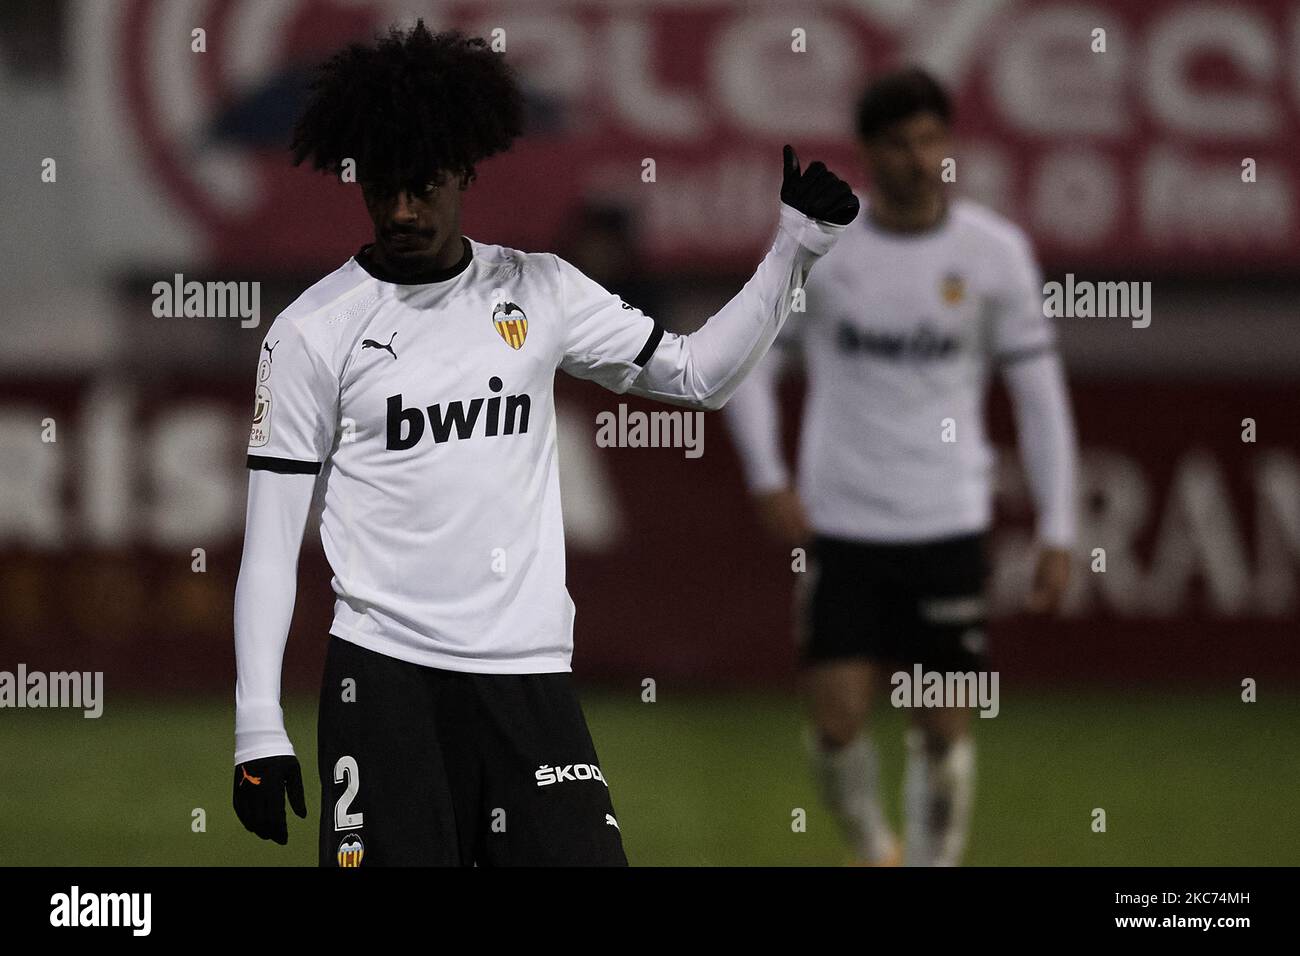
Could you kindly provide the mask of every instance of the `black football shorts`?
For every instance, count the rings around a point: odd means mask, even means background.
[[[856,657],[906,665],[922,664],[925,670],[969,672],[987,670],[985,627],[988,568],[986,534],[978,533],[914,544],[877,544],[817,536],[809,549],[809,567],[799,587],[795,622],[804,665]]]
[[[321,783],[320,866],[627,865],[609,790],[568,673],[509,675],[461,673],[417,665],[378,653],[330,635],[318,715],[318,759]]]

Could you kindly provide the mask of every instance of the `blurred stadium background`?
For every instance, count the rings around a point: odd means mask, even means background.
[[[771,238],[783,141],[861,185],[848,137],[853,100],[870,76],[901,61],[927,64],[957,94],[958,190],[1008,214],[1032,232],[1047,276],[1153,282],[1153,324],[1140,330],[1119,319],[1058,320],[1082,444],[1080,568],[1063,621],[1035,622],[1016,613],[1030,567],[1030,513],[1002,396],[992,396],[1000,451],[993,658],[1001,673],[1001,715],[976,727],[981,751],[971,864],[1282,864],[1300,860],[1295,794],[1300,783],[1300,429],[1300,6],[1293,2],[843,0],[825,3],[605,0],[417,4],[341,0],[49,0],[0,6],[0,286],[5,344],[0,358],[0,669],[104,671],[105,713],[0,710],[0,833],[4,864],[314,864],[315,698],[333,599],[318,537],[308,533],[286,669],[286,718],[308,778],[309,815],[284,850],[245,834],[228,806],[233,727],[232,600],[240,553],[255,353],[267,325],[284,305],[369,238],[354,188],[289,166],[284,146],[308,67],[343,42],[415,15],[484,35],[501,28],[530,95],[530,133],[509,155],[486,162],[467,200],[466,233],[483,241],[558,252],[674,329],[689,330],[737,290]],[[557,381],[571,591],[578,608],[575,665],[634,864],[836,864],[842,854],[804,771],[789,624],[790,559],[758,533],[721,417],[707,420],[705,450],[596,448],[593,416],[621,399],[561,376]],[[187,279],[260,282],[260,325],[219,318],[154,318],[151,287],[180,273]],[[901,763],[900,718],[884,713],[887,767]],[[1107,572],[1088,573],[1086,552],[1106,548]],[[1108,833],[1089,831],[1091,808],[1107,808]],[[795,27],[807,30],[809,53],[789,52]],[[809,810],[808,833],[791,832],[795,807]],[[190,832],[193,808],[207,810],[207,833]],[[1240,702],[1244,679],[1258,681],[1258,703]],[[657,182],[641,182],[642,158],[656,159]],[[190,52],[194,28],[205,29],[206,53]],[[41,442],[45,418],[56,420],[58,442]],[[1096,27],[1106,30],[1107,52],[1089,50]],[[57,182],[41,182],[45,159],[57,161]],[[1244,418],[1257,422],[1257,442],[1242,442]],[[656,681],[657,702],[641,702],[644,679]],[[1241,181],[1245,158],[1256,160],[1257,182]]]

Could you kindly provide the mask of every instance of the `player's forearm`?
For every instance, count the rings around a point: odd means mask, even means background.
[[[291,589],[286,596],[284,589],[297,576],[286,574],[278,562],[246,560],[242,563],[235,599],[235,643],[237,667],[235,736],[235,762],[294,752],[286,732],[279,698],[282,663],[295,595]]]
[[[1076,477],[1077,443],[1062,366],[1059,358],[1054,352],[1008,366],[1003,373],[1013,404],[1020,453],[1037,509],[1037,536],[1044,545],[1063,548],[1073,545],[1076,532]]]
[[[760,494],[784,488],[789,484],[789,474],[780,447],[780,410],[778,402],[778,388],[781,358],[777,347],[758,362],[727,404],[724,413],[741,461],[747,486],[752,493]]]
[[[812,219],[782,203],[777,237],[756,271],[740,292],[689,336],[667,333],[629,390],[637,394],[667,402],[710,410],[722,407],[748,373],[770,348],[790,311],[795,291],[801,289],[814,263],[829,250],[846,227]]]
[[[236,764],[259,757],[294,753],[284,726],[280,697],[282,663],[295,601],[298,555],[316,476],[252,471],[250,475],[247,522],[243,554],[234,600],[234,628],[237,676],[236,695]]]

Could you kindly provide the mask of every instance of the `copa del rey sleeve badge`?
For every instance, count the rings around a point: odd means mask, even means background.
[[[269,442],[270,434],[271,415],[273,396],[267,381],[271,373],[271,357],[275,346],[264,345],[262,349],[268,353],[268,358],[262,359],[258,367],[254,409],[249,441],[249,447],[265,446]],[[275,345],[279,344],[278,339]]]
[[[514,302],[496,302],[493,308],[492,319],[497,332],[511,348],[517,350],[522,347],[526,338],[528,326],[528,319],[523,309]]]

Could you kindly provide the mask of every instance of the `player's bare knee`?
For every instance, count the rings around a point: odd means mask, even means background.
[[[942,759],[948,754],[952,747],[970,734],[970,723],[965,712],[953,710],[931,712],[917,721],[927,755],[935,759]]]
[[[814,716],[814,726],[818,742],[823,750],[837,750],[850,744],[863,730],[865,723],[865,712],[855,706],[820,709]]]

